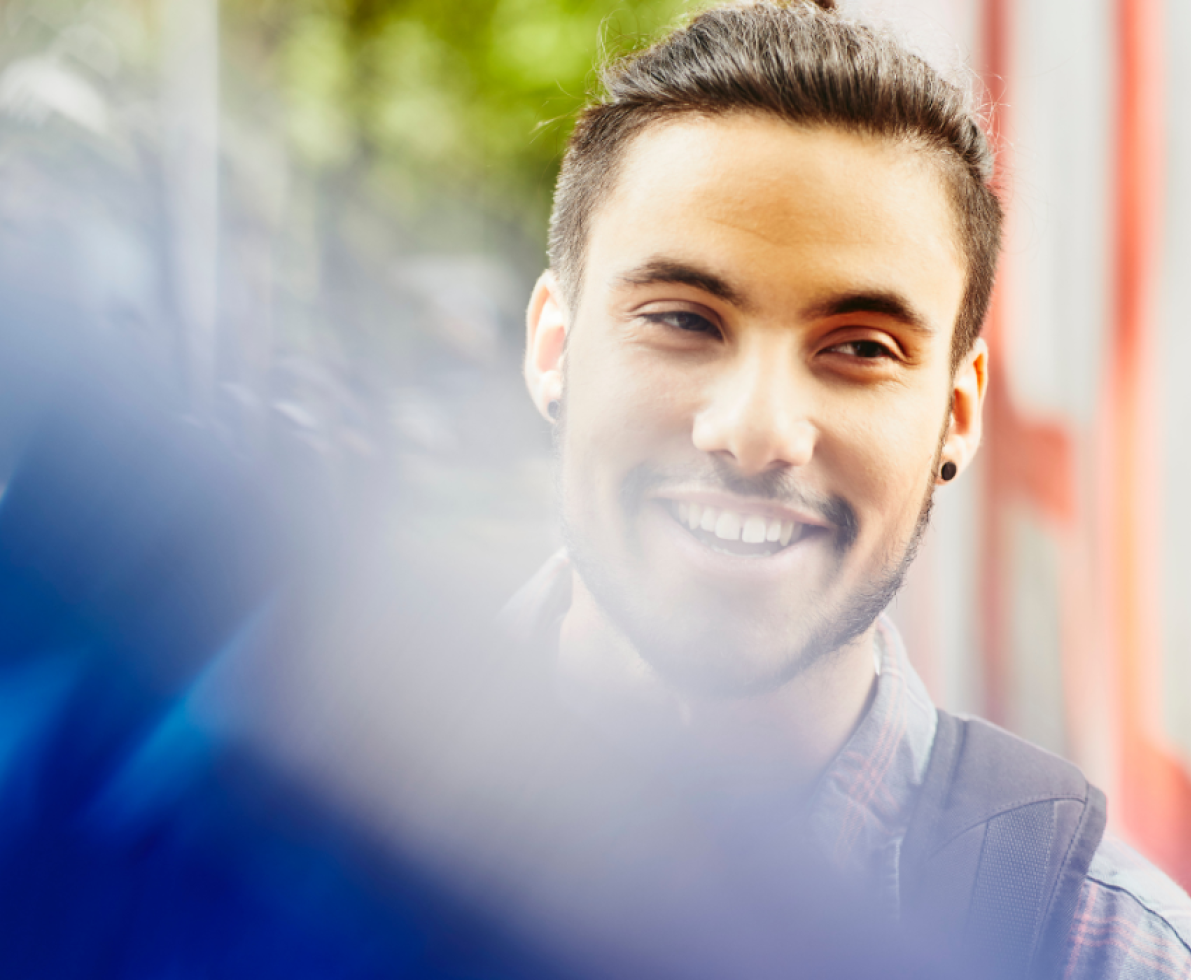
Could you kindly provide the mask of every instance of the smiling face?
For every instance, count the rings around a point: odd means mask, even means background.
[[[677,687],[732,694],[776,688],[827,653],[865,633],[898,584],[943,458],[964,466],[978,442],[985,355],[980,341],[953,375],[949,350],[966,278],[952,211],[936,161],[920,148],[825,128],[803,129],[773,118],[739,115],[713,118],[685,117],[651,126],[627,150],[616,190],[593,216],[580,301],[569,311],[557,284],[544,276],[531,305],[527,376],[539,407],[561,396],[560,442],[563,521],[569,547],[583,587],[647,662]]]

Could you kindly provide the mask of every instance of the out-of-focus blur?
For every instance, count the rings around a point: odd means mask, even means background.
[[[659,789],[649,763],[589,742],[540,708],[533,679],[510,676],[488,657],[496,610],[555,548],[549,436],[520,383],[523,304],[541,267],[552,180],[573,113],[594,85],[593,63],[638,45],[689,7],[680,0],[224,0],[9,0],[0,7],[0,567],[0,777],[1,908],[33,938],[29,976],[161,975],[178,962],[219,975],[708,975],[766,976],[824,920],[840,927],[821,955],[838,969],[849,903],[779,895],[778,828],[752,813],[752,846],[688,882],[678,873],[724,826],[656,816],[682,797],[683,773]],[[1180,436],[1189,412],[1179,287],[1191,247],[1183,107],[1180,41],[1191,37],[1191,11],[1155,0],[853,0],[857,12],[889,21],[934,62],[969,75],[999,134],[1011,231],[988,336],[994,365],[984,448],[972,474],[939,494],[933,526],[893,614],[938,703],[984,715],[1078,762],[1109,795],[1114,827],[1187,885],[1191,877],[1191,525],[1180,504],[1191,470]],[[766,928],[785,912],[803,931]],[[719,926],[692,943],[692,922]]]

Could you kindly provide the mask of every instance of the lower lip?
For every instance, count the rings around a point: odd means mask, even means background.
[[[655,500],[646,504],[642,516],[647,532],[655,529],[667,547],[672,548],[698,571],[712,576],[730,576],[735,579],[749,578],[766,579],[788,575],[808,560],[814,551],[814,545],[826,535],[826,529],[812,529],[790,545],[771,555],[737,555],[714,549],[698,539],[684,526],[679,523],[665,504]]]

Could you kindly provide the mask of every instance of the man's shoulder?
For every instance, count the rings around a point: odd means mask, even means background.
[[[1122,840],[1106,834],[1095,854],[1084,881],[1072,930],[1064,976],[1077,980],[1084,978],[1191,978],[1191,898],[1177,884]]]

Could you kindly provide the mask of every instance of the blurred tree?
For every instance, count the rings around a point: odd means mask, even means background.
[[[451,246],[455,227],[439,227],[444,200],[478,209],[498,222],[523,229],[531,240],[541,243],[552,180],[572,116],[596,82],[592,62],[638,47],[688,5],[678,0],[484,0],[224,0],[226,38],[256,48],[251,63],[269,75],[263,81],[281,95],[288,143],[301,161],[331,181],[365,186],[399,213],[408,229],[413,221],[419,241]]]

